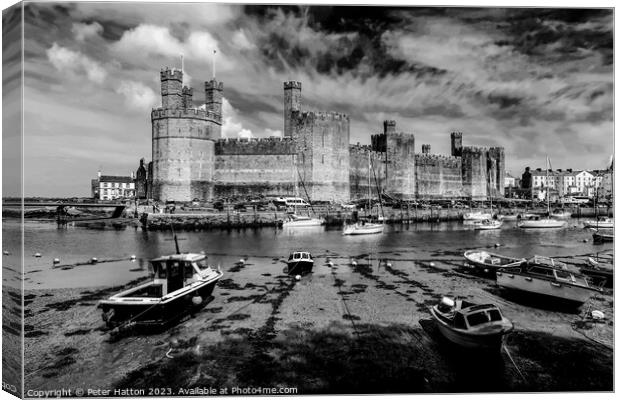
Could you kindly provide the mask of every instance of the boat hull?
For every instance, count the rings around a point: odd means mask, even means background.
[[[490,213],[467,213],[463,215],[463,219],[467,221],[481,220],[485,220],[493,218],[492,217]]]
[[[142,325],[163,326],[205,306],[210,299],[220,275],[218,278],[197,286],[167,300],[163,298],[156,302],[137,302],[133,301],[129,298],[121,301],[108,300],[104,300],[99,303],[99,307],[103,312],[102,318],[106,322],[108,326],[112,328],[127,322],[131,322]],[[202,301],[198,304],[193,303],[193,299],[199,297]]]
[[[363,226],[349,226],[345,227],[343,231],[343,235],[361,235],[374,234],[378,234],[383,232],[383,225],[373,224],[368,224]]]
[[[599,220],[598,224],[596,221],[584,221],[584,226],[587,228],[613,228],[615,223],[611,222],[600,222]]]
[[[464,257],[468,263],[476,267],[481,268],[495,270],[507,267],[515,266],[527,260],[523,259],[516,258],[504,256],[497,254],[491,253],[484,251],[469,250],[464,253]],[[493,264],[492,260],[494,258],[500,261]],[[491,259],[487,263],[485,259]]]
[[[303,275],[311,273],[314,265],[313,261],[291,261],[287,263],[287,274],[292,275]]]
[[[324,220],[320,219],[316,219],[312,218],[314,219],[305,220],[291,221],[287,221],[283,222],[282,226],[283,228],[296,227],[301,227],[320,226],[324,224]]]
[[[541,229],[558,228],[562,228],[566,226],[566,222],[561,220],[547,219],[539,220],[525,221],[521,222],[518,226],[524,229]]]
[[[476,350],[495,351],[499,351],[503,343],[503,338],[512,329],[498,329],[493,332],[485,334],[470,334],[457,330],[446,324],[437,314],[435,310],[431,306],[430,310],[440,333],[449,341],[465,349]]]
[[[554,299],[555,300],[569,305],[580,306],[588,300],[597,291],[595,289],[537,278],[504,271],[496,273],[496,280],[498,285],[502,288],[518,292],[528,293]]]

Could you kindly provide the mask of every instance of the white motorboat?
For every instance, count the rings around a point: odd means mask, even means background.
[[[511,321],[504,317],[498,307],[492,304],[484,304],[478,305],[462,300],[455,300],[444,297],[440,303],[430,308],[431,314],[435,320],[440,333],[450,341],[462,347],[470,349],[500,351],[504,336],[513,330],[513,325]]]
[[[492,253],[482,250],[469,250],[464,253],[464,258],[471,264],[480,268],[496,270],[501,269],[506,267],[517,266],[526,261],[526,258],[516,258]]]
[[[155,327],[163,326],[208,303],[217,282],[223,275],[221,271],[212,269],[207,263],[205,254],[182,253],[161,257],[151,260],[153,273],[152,279],[148,282],[121,292],[99,302],[98,307],[102,309],[102,318],[110,328],[129,323]]]
[[[492,230],[501,228],[503,222],[500,220],[485,219],[487,220],[475,221],[474,226],[474,230]]]
[[[382,233],[384,228],[384,224],[378,224],[361,221],[354,224],[346,225],[343,230],[343,235],[354,235],[377,234]]]
[[[506,289],[538,295],[546,297],[576,306],[580,306],[594,294],[600,292],[600,289],[591,286],[585,276],[569,271],[565,264],[547,257],[539,256],[534,257],[518,266],[505,268],[496,272],[496,279],[499,286]]]
[[[614,224],[613,219],[605,217],[597,220],[585,220],[583,223],[585,228],[613,228]]]
[[[463,220],[467,221],[476,220],[487,220],[492,219],[492,215],[489,213],[485,213],[481,211],[474,211],[476,212],[471,212],[463,214]]]
[[[531,228],[562,228],[566,226],[566,221],[561,220],[557,219],[547,218],[536,216],[523,221],[519,222],[517,227],[526,229]]]
[[[288,219],[284,221],[282,225],[284,228],[293,227],[298,227],[319,226],[325,224],[325,220],[322,218],[312,218],[308,216],[304,216],[293,214],[288,217]]]

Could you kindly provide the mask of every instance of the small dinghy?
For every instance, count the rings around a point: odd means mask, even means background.
[[[507,267],[516,266],[525,261],[525,258],[516,258],[492,253],[482,250],[469,250],[464,253],[464,258],[472,265],[479,268],[490,269],[495,270]]]
[[[474,225],[474,230],[492,230],[501,228],[503,221],[499,220],[488,219],[484,220],[479,220],[474,222],[473,227]]]
[[[435,320],[438,328],[442,335],[451,342],[468,349],[499,351],[502,345],[504,336],[513,330],[513,323],[503,316],[499,308],[492,304],[484,304],[478,305],[462,300],[453,300],[444,296],[440,303],[430,308],[431,314]]]

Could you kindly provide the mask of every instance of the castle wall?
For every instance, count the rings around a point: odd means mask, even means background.
[[[293,131],[293,138],[296,146],[297,160],[297,165],[312,201],[331,201],[346,202],[350,199],[349,174],[349,140],[350,136],[349,123],[349,117],[343,114],[334,113],[312,112],[299,113],[293,111],[292,116],[295,123]]]
[[[415,199],[416,193],[415,160],[415,140],[414,135],[405,133],[399,133],[388,131],[386,133],[386,155],[387,161],[386,172],[387,178],[386,187],[386,191],[389,195],[402,200],[410,200]]]
[[[462,171],[461,158],[455,157],[431,154],[423,153],[425,154],[416,154],[416,190],[417,198],[422,199],[433,199],[463,197]]]
[[[505,168],[505,155],[503,147],[491,147],[488,152],[489,159],[492,160],[491,171],[489,171],[489,181],[491,184],[491,195],[494,197],[503,197],[505,194],[504,186]]]
[[[373,151],[372,147],[355,145],[349,148],[350,158],[349,172],[350,194],[351,200],[367,199],[369,196],[369,170],[370,172],[370,197],[374,199],[378,199],[378,192],[381,193],[385,186],[385,153]],[[370,155],[370,162],[373,169],[369,169],[369,153]]]
[[[255,140],[242,139],[232,140],[220,140],[215,143],[215,155],[214,194],[215,198],[219,198],[243,196],[256,196],[295,195],[295,184],[296,176],[294,146],[292,140],[267,138]],[[302,186],[298,185],[298,194],[305,198]]]
[[[462,149],[462,166],[463,186],[464,194],[468,197],[481,199],[486,198],[488,193],[487,182],[487,159],[488,149],[483,147],[478,147],[464,146]]]

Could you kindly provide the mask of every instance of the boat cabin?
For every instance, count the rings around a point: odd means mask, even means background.
[[[586,277],[569,271],[566,264],[548,257],[539,256],[535,256],[526,262],[522,263],[520,267],[506,269],[506,273],[517,272],[531,277],[526,279],[531,280],[531,278],[540,278],[553,281],[588,287],[589,285]]]
[[[313,259],[310,253],[306,252],[294,252],[289,255],[288,263],[289,262],[312,261],[313,261]]]
[[[448,317],[452,319],[453,328],[465,330],[477,328],[484,324],[500,321],[504,318],[497,306],[490,304],[475,305],[472,303],[459,299],[456,303],[450,299],[445,299],[438,305],[438,310],[445,315],[450,314]]]

